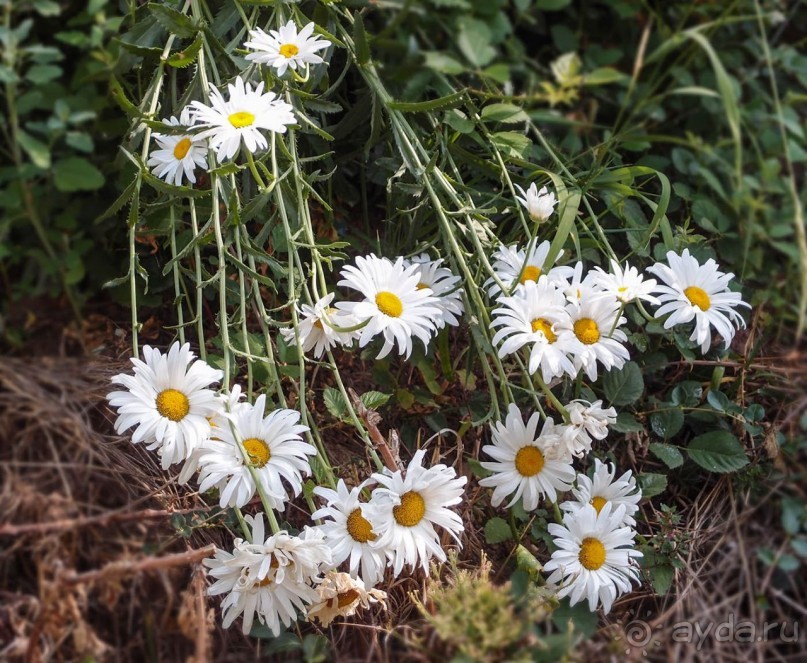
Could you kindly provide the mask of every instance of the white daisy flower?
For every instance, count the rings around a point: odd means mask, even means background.
[[[177,480],[180,485],[185,485],[198,470],[199,459],[210,439],[218,439],[217,429],[230,426],[227,413],[235,412],[241,409],[250,407],[248,403],[242,401],[245,395],[239,384],[234,384],[232,389],[228,394],[222,393],[216,394],[220,402],[220,409],[213,415],[208,418],[211,428],[208,440],[203,441],[200,446],[193,451],[185,461]],[[223,487],[224,484],[218,484],[217,488]]]
[[[174,342],[166,356],[157,349],[146,346],[142,349],[145,362],[133,357],[134,375],[121,374],[114,376],[111,382],[125,386],[126,391],[116,391],[106,395],[111,406],[117,408],[118,414],[114,428],[119,434],[133,426],[137,426],[132,435],[132,443],[144,442],[149,450],[158,449],[163,469],[186,459],[210,434],[209,418],[221,409],[220,402],[215,392],[206,387],[222,379],[223,373],[200,360],[195,360],[189,344]]]
[[[645,279],[643,274],[636,268],[631,266],[626,263],[624,269],[613,258],[610,262],[611,268],[610,273],[597,266],[591,274],[591,281],[601,290],[615,297],[621,302],[626,304],[638,299],[642,299],[656,305],[660,303],[658,299],[651,294],[656,288],[657,282],[653,279]]]
[[[241,408],[230,414],[228,425],[216,429],[216,439],[211,439],[204,445],[199,458],[199,492],[225,484],[220,493],[220,507],[244,506],[256,492],[256,485],[250,468],[254,469],[257,478],[268,497],[272,508],[283,512],[288,496],[283,480],[287,483],[294,497],[302,491],[302,476],[311,473],[307,456],[317,455],[316,448],[302,440],[301,434],[309,430],[307,426],[299,425],[300,413],[290,409],[278,409],[264,417],[266,396],[261,394],[252,406]],[[243,447],[243,452],[233,432],[230,422],[234,425]]]
[[[281,625],[288,626],[297,619],[298,612],[305,614],[306,606],[318,600],[318,594],[312,585],[319,581],[320,569],[331,564],[330,551],[319,536],[307,527],[299,537],[292,537],[285,530],[264,539],[263,513],[254,517],[245,516],[245,520],[252,526],[252,542],[236,538],[232,553],[217,548],[214,558],[202,560],[209,569],[209,574],[217,581],[207,589],[209,595],[229,594],[222,603],[223,625],[227,629],[238,616],[243,614],[242,632],[247,635],[252,627],[255,616],[277,636],[281,630]]]
[[[629,527],[621,526],[624,516],[625,506],[620,506],[612,510],[611,504],[605,504],[598,513],[594,506],[586,505],[575,513],[568,513],[564,516],[563,525],[552,523],[547,526],[557,548],[543,569],[551,574],[547,581],[548,585],[559,585],[558,598],[569,596],[572,607],[585,598],[592,613],[601,603],[605,613],[609,612],[614,600],[622,594],[631,591],[631,580],[639,581],[639,571],[632,558],[643,556],[641,552],[633,548],[635,532]]]
[[[706,354],[712,342],[710,327],[714,327],[723,338],[726,348],[730,346],[736,328],[745,327],[745,322],[735,308],[739,306],[751,307],[748,303],[742,300],[740,293],[729,291],[728,286],[735,274],[719,272],[717,263],[711,258],[701,266],[695,257],[691,256],[687,248],[680,256],[671,251],[666,254],[669,266],[659,263],[648,268],[665,282],[656,289],[662,304],[656,311],[657,318],[671,313],[663,325],[666,329],[695,320],[695,327],[689,339],[700,344],[701,352]]]
[[[630,469],[615,480],[616,469],[615,465],[603,463],[595,457],[593,479],[582,473],[577,475],[577,486],[572,491],[577,501],[567,501],[560,505],[562,510],[575,514],[588,505],[593,506],[598,515],[606,504],[610,504],[614,512],[619,505],[624,507],[623,518],[619,525],[635,526],[636,522],[633,516],[639,509],[638,505],[642,496]]]
[[[550,248],[550,241],[545,241],[533,246],[528,256],[524,249],[519,249],[516,244],[508,247],[501,245],[493,255],[493,270],[500,281],[506,285],[511,292],[528,281],[538,281],[539,277],[545,273],[548,279],[553,282],[565,279],[572,270],[568,267],[547,265],[545,270],[545,264]],[[484,286],[491,298],[497,296],[501,291],[495,280],[491,277],[485,282]],[[561,250],[558,259],[564,254]]]
[[[558,286],[564,295],[568,303],[579,305],[582,301],[604,297],[610,299],[615,299],[615,297],[603,291],[595,281],[593,272],[589,271],[584,272],[584,266],[582,262],[578,261],[573,267],[566,267],[562,275],[562,280],[558,280]]]
[[[464,305],[462,297],[461,277],[454,275],[447,267],[442,267],[443,259],[431,260],[428,254],[424,253],[403,262],[407,267],[411,264],[417,264],[419,277],[418,289],[430,288],[437,299],[437,305],[441,313],[435,322],[439,330],[447,324],[451,326],[459,326],[459,317],[464,313]]]
[[[360,503],[360,494],[369,482],[365,481],[349,491],[343,479],[339,479],[336,491],[323,487],[314,487],[314,494],[326,499],[327,505],[312,513],[312,519],[317,520],[327,519],[319,527],[333,552],[333,563],[337,566],[349,559],[349,572],[353,577],[357,577],[361,566],[361,577],[367,586],[374,586],[383,578],[386,562],[386,554],[377,546],[378,532],[378,518],[376,506]]]
[[[278,76],[282,76],[288,68],[295,70],[311,64],[318,64],[323,63],[323,59],[317,52],[330,46],[330,42],[322,40],[317,36],[311,37],[315,27],[313,22],[309,23],[298,32],[295,22],[291,20],[278,30],[271,30],[268,34],[259,28],[250,31],[251,41],[247,41],[244,46],[257,52],[246,55],[247,60],[265,64],[276,68]]]
[[[579,458],[591,451],[593,440],[604,440],[608,434],[608,426],[615,424],[617,413],[614,407],[605,409],[601,407],[603,402],[599,400],[592,403],[579,399],[569,403],[566,407],[569,417],[569,424],[556,427],[561,431],[559,438],[560,442],[556,452],[559,457],[567,457],[570,461],[573,456]]]
[[[343,279],[337,284],[359,291],[365,298],[360,302],[338,302],[336,307],[360,321],[369,320],[368,324],[360,331],[359,346],[364,347],[377,335],[383,335],[384,344],[377,358],[383,358],[392,350],[396,343],[400,354],[408,358],[413,348],[412,337],[418,337],[427,346],[441,313],[437,300],[430,288],[418,288],[420,275],[418,265],[405,266],[403,258],[399,257],[394,263],[385,258],[379,258],[372,254],[366,257],[356,257],[356,266],[346,265],[341,272]]]
[[[314,358],[320,358],[329,350],[337,345],[347,346],[351,345],[355,336],[354,332],[345,332],[339,331],[333,327],[346,328],[354,326],[358,323],[355,318],[331,306],[335,293],[330,293],[316,302],[313,307],[306,304],[301,305],[301,317],[298,328],[299,339],[303,352],[307,353],[313,350]],[[279,329],[286,342],[291,345],[297,344],[294,327]]]
[[[508,495],[514,495],[507,507],[512,507],[521,497],[525,511],[531,511],[537,508],[540,499],[545,496],[551,502],[557,501],[557,493],[568,491],[576,475],[570,461],[554,458],[547,452],[558,444],[553,419],[547,418],[539,434],[540,414],[534,412],[525,425],[518,407],[511,402],[504,423],[497,422],[491,426],[493,444],[484,446],[482,450],[497,462],[480,462],[481,466],[495,474],[478,481],[480,486],[494,488],[491,502],[494,507],[499,506]]]
[[[167,182],[178,186],[182,185],[183,176],[192,183],[197,183],[194,171],[197,166],[207,171],[207,161],[206,157],[208,148],[206,141],[193,134],[166,134],[154,133],[153,137],[160,149],[151,151],[147,165],[153,168],[153,173]],[[173,126],[191,127],[190,107],[184,107],[178,120],[175,116],[162,121]]]
[[[239,150],[242,140],[246,149],[252,153],[268,146],[267,140],[261,131],[270,131],[278,133],[285,133],[288,125],[295,123],[292,106],[278,98],[273,92],[263,92],[264,82],[259,83],[255,89],[238,75],[234,84],[228,84],[228,101],[211,83],[210,90],[210,107],[197,100],[191,102],[191,112],[195,123],[208,128],[195,136],[200,140],[209,138],[210,148],[216,151],[219,162],[233,158]]]
[[[557,324],[559,341],[569,346],[576,369],[583,369],[591,381],[596,381],[598,373],[597,362],[601,363],[606,369],[621,368],[630,357],[629,351],[622,343],[627,342],[627,335],[618,327],[626,323],[626,319],[620,315],[620,303],[612,297],[583,292],[583,297],[579,303],[570,303],[565,307],[569,317]]]
[[[544,382],[549,384],[553,378],[567,374],[575,377],[577,370],[567,355],[570,350],[568,343],[559,337],[559,324],[568,319],[563,296],[554,284],[545,276],[541,276],[537,282],[529,281],[512,297],[499,297],[497,301],[500,307],[492,311],[491,329],[499,328],[491,340],[494,345],[502,342],[498,352],[500,358],[517,352],[523,347],[531,345],[528,370],[532,374],[540,368]]]
[[[531,219],[537,223],[541,223],[547,220],[551,216],[558,201],[557,200],[554,192],[549,192],[546,186],[537,191],[536,183],[532,183],[526,191],[517,184],[514,185],[521,195],[516,197],[517,199],[527,211]]]
[[[316,618],[323,627],[327,627],[337,617],[346,617],[354,615],[360,607],[366,609],[372,604],[379,603],[386,609],[386,592],[372,588],[368,590],[361,578],[354,578],[348,574],[335,571],[330,571],[316,588],[319,598],[309,607],[307,612],[309,622]]]
[[[378,522],[382,529],[378,541],[378,546],[386,551],[395,576],[399,575],[405,565],[413,569],[419,564],[428,573],[429,558],[434,557],[441,562],[446,561],[446,554],[441,545],[434,524],[442,527],[459,543],[459,534],[465,529],[460,516],[448,508],[461,502],[467,477],[457,477],[454,468],[441,464],[426,468],[421,465],[426,451],[421,449],[414,456],[408,466],[405,475],[401,471],[376,473],[371,477],[384,487],[378,487],[373,491],[371,503],[378,508]]]

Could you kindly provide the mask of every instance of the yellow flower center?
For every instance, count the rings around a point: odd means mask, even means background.
[[[528,281],[533,281],[537,282],[541,274],[541,269],[535,266],[529,265],[523,270],[522,275],[519,282],[522,284],[526,283]]]
[[[625,286],[621,286],[623,287],[619,287],[618,290],[619,293],[623,293],[627,291],[629,289]]]
[[[416,287],[417,290],[422,290],[431,287],[421,281]]]
[[[189,413],[190,407],[189,401],[186,395],[180,391],[173,389],[167,389],[160,392],[155,399],[157,409],[160,415],[176,422],[180,421]]]
[[[356,541],[361,543],[365,543],[376,540],[377,536],[372,530],[372,526],[370,522],[364,518],[362,513],[361,508],[356,508],[348,516],[346,522],[346,528],[350,536]]]
[[[243,441],[243,445],[250,463],[259,468],[264,467],[271,458],[271,453],[269,447],[265,441],[257,438],[250,438]]]
[[[173,153],[174,157],[178,160],[182,160],[187,154],[191,146],[191,140],[187,137],[183,137],[175,146]]]
[[[574,332],[578,339],[584,344],[589,345],[596,343],[600,337],[600,332],[597,324],[592,318],[581,318],[574,323]]]
[[[590,501],[591,504],[595,509],[598,515],[607,502],[605,498],[598,496],[594,496]]]
[[[392,293],[387,291],[382,291],[377,294],[375,298],[375,302],[379,310],[384,314],[390,317],[400,317],[403,311],[403,305],[399,297]]]
[[[517,453],[515,459],[515,466],[517,471],[524,477],[531,477],[541,472],[545,463],[545,459],[543,454],[536,446],[530,445],[521,448]]]
[[[698,306],[703,311],[707,311],[711,306],[711,302],[707,293],[702,289],[696,286],[690,286],[685,289],[684,293],[693,306]]]
[[[393,508],[393,515],[395,519],[400,525],[408,527],[414,527],[423,519],[426,509],[425,502],[422,496],[418,493],[413,491],[405,492],[401,497],[401,503]]]
[[[264,587],[270,585],[273,581],[272,577],[268,576],[256,583],[256,587]],[[279,563],[277,559],[274,555],[270,553],[270,555],[272,558],[270,568],[275,569],[279,567]]]
[[[586,538],[582,540],[579,556],[579,560],[582,566],[588,570],[593,571],[599,569],[605,563],[606,553],[604,545],[597,538]]]
[[[531,321],[532,332],[542,332],[547,340],[551,344],[556,342],[557,336],[552,330],[552,326],[550,322],[543,318],[538,318]]]
[[[297,45],[289,43],[287,43],[280,46],[279,53],[287,59],[291,58],[299,53],[299,49]]]
[[[239,111],[234,113],[230,114],[228,118],[233,127],[238,128],[242,128],[250,126],[254,123],[255,115],[247,111]]]

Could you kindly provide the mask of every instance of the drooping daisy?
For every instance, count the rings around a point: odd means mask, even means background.
[[[608,370],[622,367],[631,355],[623,343],[627,341],[627,336],[619,327],[627,321],[620,314],[620,304],[615,298],[608,296],[600,296],[584,293],[580,302],[567,304],[568,317],[558,324],[559,340],[568,345],[573,356],[573,362],[576,368],[584,370],[591,381],[597,381],[598,361]]]
[[[436,304],[442,313],[434,322],[439,330],[446,325],[459,326],[459,317],[463,314],[464,306],[462,296],[461,277],[454,275],[448,268],[442,267],[443,259],[431,260],[428,254],[424,253],[405,261],[406,266],[417,264],[419,277],[418,289],[430,288],[437,300]]]
[[[570,402],[566,407],[570,419],[569,424],[557,427],[561,429],[560,444],[557,450],[558,456],[575,457],[582,457],[591,450],[593,440],[601,440],[608,436],[608,427],[616,422],[617,411],[612,407],[606,409],[602,409],[602,401],[598,400],[592,403],[580,399]]]
[[[251,467],[274,509],[283,511],[288,497],[285,481],[294,497],[302,491],[302,476],[311,473],[307,456],[316,455],[316,448],[302,440],[301,434],[309,430],[307,426],[299,425],[300,413],[289,409],[277,409],[264,417],[266,396],[260,395],[254,405],[239,409],[229,417],[240,439],[240,446],[230,424],[216,429],[216,439],[211,439],[204,445],[199,458],[199,488],[201,492],[226,483],[220,493],[220,507],[243,506],[254,496],[256,486]]]
[[[547,418],[539,434],[540,415],[536,412],[529,419],[525,425],[518,407],[511,402],[504,423],[497,422],[491,426],[493,444],[484,446],[482,450],[497,462],[481,462],[481,466],[495,474],[479,480],[479,486],[495,488],[490,502],[495,507],[501,504],[506,497],[514,495],[507,505],[508,509],[522,497],[525,511],[531,511],[537,508],[540,498],[545,497],[552,502],[557,501],[557,493],[568,491],[576,475],[570,461],[552,458],[548,451],[557,445],[553,419]]]
[[[144,442],[149,450],[158,449],[163,469],[186,459],[211,434],[208,418],[214,416],[221,408],[219,397],[208,387],[222,378],[223,373],[200,360],[195,360],[189,344],[175,342],[166,355],[148,345],[142,349],[145,362],[133,357],[134,375],[121,374],[114,376],[111,382],[125,386],[126,391],[114,391],[107,395],[110,405],[118,410],[115,431],[120,433],[133,426],[137,426],[132,435],[132,443]]]
[[[559,324],[568,318],[564,305],[564,298],[555,285],[545,276],[541,276],[537,283],[529,280],[515,296],[498,298],[497,303],[501,306],[492,312],[491,329],[499,328],[491,340],[494,345],[502,342],[497,355],[502,358],[513,353],[526,346],[531,346],[528,370],[532,374],[540,368],[544,382],[549,384],[553,378],[561,376],[565,373],[573,377],[578,372],[567,355],[567,342],[559,337]]]
[[[197,134],[198,139],[209,139],[210,148],[217,151],[217,158],[220,162],[234,157],[239,150],[242,140],[247,150],[253,153],[259,149],[264,149],[268,146],[267,140],[262,131],[285,133],[288,125],[295,123],[292,106],[278,98],[273,92],[263,92],[264,82],[259,83],[255,89],[238,75],[234,84],[228,84],[228,100],[211,84],[210,89],[210,107],[197,100],[191,101],[191,111],[194,122],[208,129]]]
[[[659,263],[648,268],[665,282],[656,289],[662,304],[655,312],[658,317],[671,314],[664,323],[665,329],[694,320],[696,325],[689,339],[700,344],[701,352],[706,354],[712,342],[710,327],[714,327],[723,338],[726,348],[730,346],[736,328],[745,327],[745,322],[735,308],[739,306],[751,307],[748,303],[742,300],[740,293],[730,291],[728,286],[735,274],[720,272],[714,259],[709,259],[702,266],[687,248],[680,256],[671,251],[666,254],[669,266]]]
[[[517,245],[507,247],[502,244],[493,255],[494,261],[492,267],[494,272],[500,281],[513,293],[513,288],[530,281],[538,281],[539,277],[545,273],[549,280],[554,281],[565,278],[571,269],[564,266],[554,268],[550,265],[545,265],[550,247],[549,241],[545,241],[532,247],[528,255],[524,249],[519,249]],[[497,282],[492,277],[485,282],[484,286],[491,298],[496,297],[501,291]],[[561,250],[558,259],[564,254]]]
[[[279,635],[282,625],[288,626],[297,619],[298,612],[305,614],[306,606],[317,600],[318,595],[312,584],[319,581],[320,570],[331,563],[330,551],[321,538],[308,527],[299,537],[292,537],[284,530],[265,539],[263,517],[259,512],[255,517],[245,516],[245,520],[251,525],[251,541],[235,539],[232,553],[217,548],[214,558],[202,560],[209,569],[209,574],[217,580],[208,590],[209,595],[229,594],[222,603],[223,625],[227,629],[238,616],[243,614],[242,632],[248,635],[257,615],[259,623],[267,625],[275,636]]]
[[[337,617],[346,617],[354,615],[360,607],[366,609],[372,604],[379,603],[386,608],[385,600],[387,596],[386,592],[372,588],[368,590],[361,578],[354,578],[348,574],[335,571],[330,571],[316,588],[319,598],[309,607],[307,612],[309,621],[317,619],[323,627],[327,627]]]
[[[613,258],[610,262],[612,271],[608,272],[597,266],[591,274],[591,279],[601,290],[610,294],[615,297],[621,302],[626,304],[638,299],[643,299],[657,306],[661,302],[651,294],[656,288],[657,283],[655,279],[645,279],[636,267],[632,267],[626,263],[624,269]]]
[[[615,297],[603,291],[595,281],[593,277],[594,273],[591,271],[584,271],[584,265],[580,260],[573,266],[566,267],[562,275],[562,279],[558,279],[558,287],[564,295],[568,303],[579,304],[584,300],[589,300],[604,297],[615,300]]]
[[[571,489],[577,501],[568,501],[561,504],[561,509],[575,514],[589,504],[594,507],[598,515],[606,504],[610,504],[613,512],[619,505],[624,507],[623,518],[619,526],[627,525],[633,527],[636,523],[634,515],[638,510],[638,504],[642,496],[630,469],[615,480],[616,467],[610,463],[606,464],[595,458],[593,479],[582,473],[577,474],[577,487]]]
[[[352,344],[355,333],[339,331],[335,328],[347,328],[358,324],[354,317],[331,306],[335,293],[330,293],[316,302],[313,307],[306,304],[302,304],[300,321],[297,332],[303,353],[307,353],[313,350],[314,357],[321,358],[328,350],[337,345],[348,346]],[[281,328],[280,332],[286,342],[293,345],[296,341],[294,328]]]
[[[515,196],[527,211],[531,219],[537,223],[541,223],[545,221],[551,216],[558,201],[555,196],[554,192],[549,192],[546,186],[543,187],[538,191],[535,183],[532,183],[526,191],[515,183],[515,187],[522,196]]]
[[[368,485],[367,480],[349,491],[344,481],[339,479],[336,491],[323,487],[314,487],[314,494],[326,499],[327,505],[311,514],[313,520],[326,519],[324,523],[318,526],[333,551],[333,561],[336,566],[349,559],[349,573],[356,578],[361,567],[361,577],[367,586],[375,586],[383,576],[387,561],[384,551],[378,547],[378,522],[377,510],[374,505],[360,503],[360,492]]]
[[[552,523],[547,526],[557,548],[543,569],[551,574],[547,581],[549,585],[559,585],[558,598],[569,596],[571,606],[584,599],[588,600],[589,608],[593,613],[601,603],[605,613],[609,612],[614,600],[622,594],[631,591],[631,580],[639,581],[639,571],[632,558],[642,557],[642,553],[633,548],[635,532],[629,527],[621,526],[624,516],[625,506],[619,506],[613,510],[610,504],[605,504],[598,513],[594,506],[587,504],[575,513],[566,513],[563,519],[563,525]]]
[[[405,565],[413,568],[419,564],[427,572],[429,559],[434,557],[443,563],[446,559],[446,554],[441,545],[434,524],[442,527],[459,543],[459,534],[465,529],[460,516],[448,508],[461,502],[467,477],[457,477],[455,469],[440,463],[426,469],[421,465],[426,451],[421,449],[413,457],[404,475],[401,471],[376,473],[371,477],[380,484],[372,493],[371,503],[378,507],[378,521],[382,528],[377,545],[386,551],[395,576],[399,575]]]
[[[311,37],[315,27],[313,22],[309,23],[298,32],[295,22],[291,20],[278,30],[271,30],[268,34],[259,28],[250,31],[251,40],[244,44],[245,48],[253,49],[256,53],[249,53],[245,59],[277,68],[277,76],[282,76],[288,68],[295,70],[311,64],[319,64],[323,62],[322,57],[316,53],[328,47],[331,43],[321,39],[317,36]]]
[[[399,257],[395,262],[372,255],[365,257],[356,257],[356,266],[347,265],[341,270],[342,280],[337,284],[359,291],[365,298],[360,302],[338,302],[337,308],[352,316],[359,322],[367,320],[368,324],[360,331],[359,344],[363,348],[377,335],[383,335],[384,344],[377,358],[383,358],[397,345],[400,354],[408,358],[413,348],[412,336],[417,337],[427,346],[441,311],[430,288],[419,288],[419,269],[417,265],[405,266],[403,258]]]
[[[193,183],[197,183],[194,171],[197,167],[207,170],[207,145],[206,141],[193,134],[166,134],[154,133],[153,137],[160,149],[151,151],[147,165],[153,168],[154,174],[167,182],[178,186],[182,185],[183,176]],[[184,107],[178,119],[174,116],[163,121],[166,124],[174,126],[191,127],[190,107]]]

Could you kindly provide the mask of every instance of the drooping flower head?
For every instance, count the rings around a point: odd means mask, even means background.
[[[406,266],[401,256],[395,262],[372,255],[356,257],[356,266],[347,265],[341,270],[342,280],[337,284],[357,291],[365,298],[360,302],[338,302],[337,308],[352,316],[359,322],[368,321],[367,325],[360,331],[359,346],[364,348],[374,337],[381,335],[385,342],[377,358],[383,358],[397,345],[399,353],[408,358],[412,350],[414,337],[418,338],[427,346],[441,311],[430,288],[418,288],[420,276],[417,265]]]
[[[593,283],[603,291],[607,293],[626,304],[638,299],[642,299],[656,305],[660,303],[658,299],[651,294],[656,289],[657,283],[655,279],[645,279],[643,274],[635,267],[625,264],[624,268],[620,266],[618,262],[610,260],[611,271],[607,272],[596,266],[591,277]]]
[[[577,501],[568,501],[561,504],[561,509],[573,513],[577,513],[587,505],[593,506],[598,515],[606,504],[610,504],[614,513],[619,506],[624,507],[623,516],[620,525],[636,526],[634,515],[639,509],[638,505],[642,494],[630,469],[617,478],[615,465],[608,463],[603,463],[595,457],[594,464],[594,472],[591,480],[587,475],[580,473],[577,477],[577,487],[572,490]]]
[[[550,244],[547,240],[533,246],[528,253],[525,249],[519,249],[517,245],[507,246],[501,245],[493,255],[493,270],[497,277],[513,294],[528,281],[538,281],[540,277],[545,274],[550,281],[554,282],[567,278],[571,270],[564,266],[555,267],[545,264],[550,250]],[[483,284],[490,297],[496,297],[501,291],[497,282],[492,277]],[[557,257],[558,259],[564,254],[561,250]]]
[[[166,355],[148,345],[143,348],[144,361],[133,357],[134,375],[120,374],[111,379],[113,383],[122,385],[127,390],[111,392],[107,397],[111,406],[117,408],[118,414],[114,429],[119,433],[133,426],[137,426],[132,435],[132,443],[144,442],[149,450],[158,449],[163,469],[187,459],[196,448],[210,436],[210,420],[222,407],[217,394],[208,387],[222,378],[222,372],[195,358],[188,343],[181,346],[175,341]]]
[[[516,197],[517,199],[527,211],[531,219],[537,223],[541,223],[549,219],[553,212],[556,204],[558,202],[553,192],[549,192],[546,186],[542,187],[539,192],[535,183],[532,183],[526,191],[517,184],[515,186],[521,195]]]
[[[304,353],[313,352],[314,358],[320,358],[329,350],[337,345],[348,346],[352,344],[356,333],[340,331],[335,328],[347,328],[355,326],[357,322],[354,317],[331,306],[335,293],[330,293],[316,302],[314,306],[303,304],[301,308],[301,317],[298,327],[299,342]],[[282,328],[280,331],[287,343],[294,344],[296,340],[294,328]]]
[[[618,596],[631,590],[631,582],[639,579],[639,572],[633,558],[642,557],[642,553],[634,548],[634,530],[623,525],[625,506],[620,506],[614,509],[607,503],[599,512],[591,505],[586,505],[575,513],[566,512],[562,525],[554,523],[548,524],[548,531],[553,537],[557,548],[543,569],[550,574],[547,584],[559,586],[558,598],[569,596],[571,606],[587,598],[589,610],[594,612],[600,603],[605,613],[609,612],[614,601]]]
[[[423,253],[405,262],[406,266],[413,264],[418,265],[419,282],[418,289],[430,288],[436,299],[436,305],[440,310],[440,314],[435,321],[437,328],[441,329],[446,325],[459,326],[459,317],[463,314],[464,306],[462,295],[461,278],[455,275],[447,268],[442,266],[443,259],[431,260],[428,254]]]
[[[207,141],[192,133],[180,134],[169,134],[153,133],[153,137],[160,149],[151,151],[147,164],[152,168],[155,175],[176,186],[181,186],[184,176],[190,183],[196,183],[195,168],[207,169]],[[191,127],[190,107],[184,107],[181,112],[179,119],[173,116],[163,122],[172,126]]]
[[[200,139],[208,139],[211,149],[215,150],[220,162],[234,157],[238,152],[242,143],[249,152],[253,153],[268,146],[267,140],[262,131],[285,133],[288,125],[295,123],[292,106],[278,98],[274,92],[263,92],[264,82],[259,83],[253,90],[251,83],[245,83],[239,74],[234,83],[228,84],[228,100],[211,84],[210,89],[210,107],[197,100],[191,102],[191,111],[194,122],[207,128],[196,136]]]
[[[556,450],[559,457],[578,458],[583,456],[591,450],[593,441],[606,439],[608,432],[608,427],[616,423],[617,412],[613,407],[603,408],[601,399],[592,403],[579,399],[569,403],[566,407],[569,417],[569,423],[558,427],[560,431],[560,443]]]
[[[553,502],[557,501],[557,493],[569,490],[576,476],[570,460],[553,458],[550,452],[558,443],[553,421],[548,417],[539,433],[540,415],[536,411],[524,425],[520,409],[514,404],[510,404],[504,423],[497,422],[491,426],[493,444],[483,446],[483,452],[495,459],[495,462],[481,462],[482,467],[494,473],[478,481],[480,486],[494,488],[491,502],[494,507],[502,503],[507,496],[513,496],[507,506],[511,508],[521,497],[525,511],[531,511],[537,508],[540,499],[544,497]]]
[[[298,424],[301,413],[288,409],[277,409],[265,416],[265,394],[256,399],[255,404],[240,408],[229,416],[231,424],[216,430],[216,439],[209,440],[201,450],[198,461],[200,491],[204,492],[214,486],[224,485],[220,493],[220,506],[244,506],[256,492],[255,476],[269,499],[272,508],[283,511],[288,498],[287,490],[295,497],[302,491],[302,476],[311,473],[307,456],[316,455],[316,448],[302,440],[301,434],[309,430],[307,426]]]
[[[648,268],[665,282],[656,289],[662,304],[655,312],[658,317],[670,314],[664,324],[665,329],[694,320],[696,325],[689,339],[699,344],[702,353],[707,352],[712,342],[710,327],[714,327],[723,338],[726,348],[730,345],[736,329],[746,325],[736,308],[740,306],[751,307],[748,303],[742,300],[740,293],[729,291],[729,283],[735,274],[721,272],[715,260],[709,259],[702,265],[685,248],[680,256],[671,251],[666,254],[669,266],[659,263]]]
[[[327,48],[331,43],[316,36],[312,36],[315,26],[314,22],[309,23],[298,32],[296,24],[291,20],[278,30],[271,30],[268,34],[259,28],[250,31],[251,40],[244,44],[245,48],[251,49],[256,52],[247,54],[245,59],[274,67],[277,71],[277,75],[282,76],[288,68],[295,70],[311,64],[319,64],[323,62],[322,57],[316,53]]]
[[[405,565],[414,568],[419,564],[427,572],[429,560],[433,557],[442,562],[446,560],[446,554],[441,545],[434,525],[442,526],[459,544],[459,534],[465,529],[460,516],[449,508],[461,502],[467,477],[457,477],[455,469],[440,463],[428,468],[422,467],[425,451],[421,449],[414,455],[405,472],[386,470],[382,473],[374,473],[371,477],[381,485],[373,491],[371,503],[378,508],[378,522],[381,529],[378,546],[386,551],[395,575],[399,575]]]
[[[309,621],[316,619],[323,627],[327,627],[336,617],[346,617],[354,615],[359,608],[367,609],[372,604],[380,603],[386,609],[385,600],[387,596],[386,592],[373,588],[367,589],[361,578],[354,578],[348,574],[335,571],[330,571],[316,589],[319,599],[308,608],[308,617]]]

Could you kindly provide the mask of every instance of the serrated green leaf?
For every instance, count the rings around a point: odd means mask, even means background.
[[[507,156],[515,158],[523,158],[531,143],[530,139],[526,136],[520,133],[508,131],[503,131],[490,134],[490,140],[495,146]]]
[[[457,21],[457,34],[456,39],[458,48],[470,63],[476,67],[481,68],[487,65],[494,59],[496,52],[491,45],[492,37],[490,29],[486,23],[481,20],[462,14]]]
[[[487,544],[496,544],[512,539],[512,533],[509,525],[503,518],[495,517],[485,523],[484,531]]]
[[[460,105],[463,101],[465,97],[465,92],[461,90],[452,94],[432,100],[420,102],[403,102],[395,101],[389,102],[389,107],[394,110],[405,112],[427,112],[452,108]]]
[[[370,61],[370,50],[367,35],[362,16],[359,12],[354,12],[353,38],[355,46],[357,63],[361,66]]]
[[[687,449],[689,457],[700,466],[712,472],[727,473],[739,470],[749,462],[744,449],[736,437],[730,432],[717,430],[695,437],[690,443]]]
[[[151,2],[146,6],[157,22],[170,32],[182,38],[191,38],[198,32],[199,28],[190,17],[176,10],[164,5]]]
[[[323,401],[328,411],[334,418],[341,419],[347,410],[347,404],[340,391],[331,387],[326,387],[323,392]]]
[[[195,61],[203,43],[202,33],[200,32],[189,46],[180,51],[174,52],[166,59],[166,63],[170,66],[178,68],[186,67]]]
[[[653,497],[665,491],[667,487],[667,479],[665,475],[656,473],[643,473],[638,476],[638,483],[641,489],[643,499]]]
[[[612,369],[605,374],[602,380],[604,393],[610,404],[620,406],[633,404],[640,398],[644,390],[644,382],[641,370],[635,362],[629,361],[620,369]]]
[[[425,61],[425,67],[441,73],[452,75],[456,75],[464,72],[466,68],[462,63],[450,55],[444,53],[433,51],[424,51],[423,54]]]
[[[649,450],[658,458],[667,465],[668,468],[673,469],[682,465],[684,461],[682,453],[675,447],[667,444],[659,443],[653,443],[649,445]]]
[[[361,402],[369,409],[377,409],[383,406],[391,398],[391,394],[387,394],[376,391],[369,391],[361,394],[360,398]]]
[[[684,422],[684,415],[682,410],[674,407],[665,407],[665,408],[651,414],[650,419],[651,428],[655,434],[664,439],[668,439],[676,435],[682,429]]]

